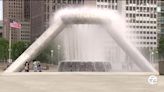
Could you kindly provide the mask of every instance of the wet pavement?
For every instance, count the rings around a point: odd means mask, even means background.
[[[68,73],[60,72],[47,72],[37,73],[31,72],[29,73],[17,73],[5,74],[1,73],[0,76],[0,92],[164,92],[164,76],[157,76],[158,80],[157,84],[152,85],[148,83],[148,77],[152,74],[146,73],[81,73],[72,73],[66,72]]]

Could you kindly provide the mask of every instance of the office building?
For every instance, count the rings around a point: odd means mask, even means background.
[[[159,33],[159,37],[162,36],[164,36],[164,1],[160,0],[158,2],[158,9],[157,7],[158,11],[157,9],[158,13],[158,27],[160,32]]]
[[[129,35],[128,36],[135,45],[137,47],[141,49],[146,48],[151,49],[149,50],[156,49],[157,47],[157,32],[158,34],[157,25],[157,0],[97,0],[97,7],[100,8],[108,8],[116,10],[118,10],[126,19],[128,30]]]

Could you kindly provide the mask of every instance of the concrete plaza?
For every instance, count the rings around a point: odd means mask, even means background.
[[[91,73],[63,73],[55,72],[57,73],[51,72],[34,73],[30,72],[32,73],[19,73],[5,74],[1,73],[0,76],[0,92],[164,92],[164,76],[157,76],[158,78],[158,83],[154,85],[150,85],[147,81],[148,77],[152,74],[140,73]]]

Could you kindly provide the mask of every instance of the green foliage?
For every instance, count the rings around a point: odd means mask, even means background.
[[[35,59],[38,60],[45,63],[49,63],[50,59],[50,48],[48,48],[44,50],[40,53],[40,55]]]
[[[21,41],[17,42],[13,44],[12,45],[12,52],[11,53],[13,61],[14,60],[18,58],[28,47],[30,44],[27,42],[26,42]]]
[[[62,50],[64,49],[61,48],[59,49],[57,44],[52,44],[54,45],[49,45],[46,49],[42,51],[38,57],[35,59],[41,61],[41,62],[53,64],[58,64],[58,61],[61,61],[63,57],[63,51]],[[51,50],[53,50],[53,56],[51,56]]]
[[[164,36],[162,36],[159,41],[159,45],[158,50],[160,56],[164,57]]]
[[[52,44],[54,45],[49,45],[45,50],[41,51],[40,55],[37,58],[36,56],[36,60],[38,60],[45,63],[57,64],[58,62],[58,61],[62,60],[63,56],[63,51],[62,51],[63,49],[62,48],[58,48],[58,45],[56,44]],[[13,43],[12,42],[11,53],[11,57],[14,61],[15,60],[30,46],[30,43],[21,41]],[[8,58],[8,46],[9,44],[7,40],[0,38],[0,61],[3,60],[7,60]],[[53,52],[53,56],[51,56],[51,50],[55,51]]]
[[[0,38],[0,60],[6,60],[8,57],[8,41],[2,38]]]

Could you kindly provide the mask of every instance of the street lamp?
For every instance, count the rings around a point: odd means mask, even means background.
[[[151,61],[155,63],[156,60],[157,62],[158,58],[158,51],[157,50],[155,51],[151,51],[150,56],[151,54]]]
[[[58,52],[58,60],[57,58],[58,62],[59,63],[60,54],[60,50],[61,46],[59,45],[57,46]]]
[[[11,55],[11,49],[12,51],[11,46],[11,28],[10,26],[9,35],[9,50],[8,48],[9,56],[8,60],[9,66],[12,62]]]
[[[54,50],[51,50],[51,60],[50,64],[53,63],[53,62]]]
[[[155,53],[156,56],[155,63],[159,62],[158,61],[158,50],[156,50]]]
[[[151,62],[154,63],[154,52],[152,50],[151,55]]]

